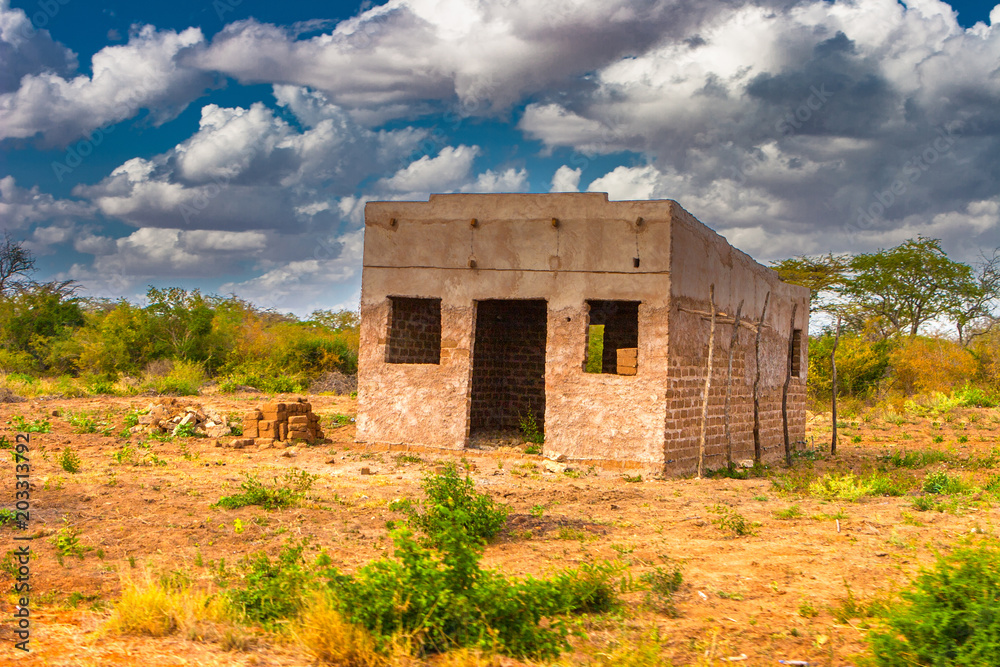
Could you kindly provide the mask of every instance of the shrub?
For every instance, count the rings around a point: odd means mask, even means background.
[[[227,590],[227,596],[234,609],[250,620],[266,624],[295,616],[303,606],[305,598],[312,588],[316,576],[308,566],[303,555],[307,540],[296,543],[287,543],[273,562],[263,551],[244,557],[239,564],[243,586]]]
[[[170,369],[164,376],[157,375],[153,372],[147,372],[145,386],[161,394],[171,394],[184,396],[191,395],[197,395],[201,386],[205,382],[206,376],[201,363],[183,360],[175,360]]]
[[[520,429],[523,439],[527,442],[539,445],[543,444],[544,440],[544,436],[539,427],[533,414],[530,411],[527,416],[519,417],[519,421]]]
[[[250,505],[257,505],[269,510],[292,505],[300,499],[311,487],[317,477],[304,471],[290,470],[279,480],[276,476],[270,485],[264,484],[256,476],[249,473],[244,473],[245,480],[241,483],[242,493],[222,497],[213,505],[229,509],[235,509]]]
[[[961,493],[965,491],[967,487],[961,479],[950,477],[945,471],[935,471],[927,475],[922,486],[924,492],[934,494],[946,494]]]
[[[712,524],[717,526],[721,530],[730,532],[734,537],[752,536],[757,534],[755,529],[759,524],[749,521],[742,515],[732,508],[722,504],[718,504],[708,509],[709,511],[718,514],[719,518],[712,520]]]
[[[868,638],[872,648],[875,664],[881,667],[908,667],[912,665],[932,665],[940,667],[1000,664],[1000,574],[1000,550],[990,544],[976,547],[960,548],[950,555],[939,556],[933,569],[923,571],[901,595],[903,604],[893,606],[887,614],[885,630],[871,633]]]
[[[509,510],[507,506],[498,504],[487,494],[475,492],[473,480],[469,476],[462,477],[454,463],[446,465],[443,473],[426,477],[422,485],[426,495],[422,513],[411,509],[409,521],[411,526],[424,531],[435,546],[440,546],[439,537],[447,534],[450,527],[457,521],[463,526],[470,538],[483,542],[491,541],[505,525]]]
[[[66,447],[63,451],[60,457],[60,465],[63,470],[69,473],[75,473],[79,472],[81,462],[78,456],[70,447]]]
[[[683,575],[680,567],[676,566],[670,569],[665,569],[661,567],[657,567],[652,571],[644,573],[640,576],[640,580],[649,586],[646,596],[646,604],[671,617],[678,617],[675,601],[675,596],[683,582]]]
[[[949,392],[965,384],[968,378],[972,377],[976,369],[976,359],[971,353],[956,342],[942,338],[915,337],[914,339],[902,342],[889,354],[898,384],[906,394],[935,392]]]

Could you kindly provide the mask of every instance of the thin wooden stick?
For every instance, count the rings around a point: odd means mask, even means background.
[[[728,361],[724,415],[724,421],[726,440],[726,447],[727,467],[731,470],[733,469],[732,450],[732,440],[730,426],[730,405],[732,385],[733,358],[739,335],[740,318],[744,301],[742,299],[737,308],[733,322],[733,326],[728,354]]]
[[[753,428],[754,456],[755,463],[759,464],[761,461],[760,420],[759,397],[759,387],[761,375],[760,366],[760,350],[761,334],[769,300],[770,292],[766,293],[764,302],[756,332],[755,347],[755,377],[753,385],[753,410],[754,424]]]
[[[792,456],[789,432],[787,402],[793,364],[794,346],[795,320],[797,312],[797,303],[792,307],[791,319],[788,342],[788,351],[786,363],[786,375],[783,386],[782,393],[782,415],[786,465],[792,466]]]
[[[716,326],[714,294],[714,284],[712,284],[709,291],[710,299],[710,333],[708,345],[708,352],[707,367],[702,407],[701,424],[699,444],[698,478],[703,477],[705,452],[709,396],[711,385],[713,362],[715,330]]]
[[[838,434],[837,429],[837,395],[838,391],[837,380],[837,373],[835,356],[839,340],[839,334],[841,323],[841,316],[838,314],[833,347],[831,353],[832,377],[832,428],[831,455],[836,455]]]

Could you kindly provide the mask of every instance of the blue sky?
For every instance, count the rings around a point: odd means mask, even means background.
[[[385,199],[425,199],[430,192],[607,191],[613,199],[671,198],[761,262],[804,253],[857,252],[894,245],[919,234],[939,238],[952,256],[969,262],[1000,245],[1000,12],[990,2],[767,0],[696,4],[667,0],[395,0],[386,3],[205,0],[162,3],[0,0],[0,225],[39,257],[39,279],[77,279],[86,294],[141,300],[147,286],[180,286],[245,297],[263,306],[304,315],[317,308],[356,307],[360,285],[364,202]]]

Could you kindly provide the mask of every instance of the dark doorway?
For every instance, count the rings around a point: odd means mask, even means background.
[[[486,300],[477,302],[475,338],[473,353],[470,429],[470,435],[500,435],[520,430],[521,419],[533,418],[539,432],[544,428],[545,394],[545,362],[547,315],[547,303],[543,300]]]

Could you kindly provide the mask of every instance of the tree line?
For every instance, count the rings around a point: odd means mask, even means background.
[[[231,382],[267,390],[296,379],[299,384],[327,370],[349,374],[357,372],[358,313],[350,311],[315,310],[307,319],[260,308],[235,296],[206,295],[197,290],[148,287],[145,306],[137,305],[123,298],[116,300],[80,296],[77,282],[34,282],[35,262],[29,251],[6,235],[0,247],[0,372],[29,376],[56,375],[80,376],[93,382],[112,382],[124,376],[139,378],[151,372],[167,373],[175,364],[208,378],[227,377]]]
[[[864,397],[952,391],[973,385],[994,392],[1000,388],[1000,331],[998,313],[1000,302],[1000,251],[984,254],[972,265],[948,258],[938,239],[919,236],[892,248],[852,255],[799,256],[771,263],[784,281],[809,287],[811,294],[811,311],[826,321],[823,331],[811,337],[809,353],[809,384],[814,398],[834,395],[832,358],[835,345],[837,369],[836,395]]]

